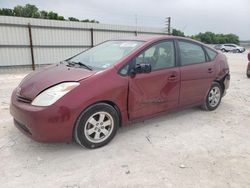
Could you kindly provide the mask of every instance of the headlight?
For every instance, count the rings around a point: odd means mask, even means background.
[[[80,84],[77,82],[66,82],[59,84],[52,87],[48,89],[47,89],[41,93],[33,100],[31,104],[35,106],[47,106],[51,105],[61,98],[63,96],[73,89],[74,88],[78,86]]]

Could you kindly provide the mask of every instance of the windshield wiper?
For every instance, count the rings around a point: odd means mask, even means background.
[[[91,66],[90,68],[90,66],[85,64],[81,62],[67,61],[69,64],[70,65],[74,65],[72,66],[77,65],[87,68],[87,69],[92,71],[93,70]]]

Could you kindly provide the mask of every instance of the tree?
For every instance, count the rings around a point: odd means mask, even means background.
[[[89,22],[94,23],[98,23],[100,22],[95,20],[91,20]]]
[[[25,14],[22,16],[27,17],[37,18],[41,16],[40,15],[38,11],[38,8],[34,5],[27,4],[24,6],[24,10],[23,14]]]
[[[2,8],[0,12],[0,15],[13,16],[14,16],[14,13],[12,9],[4,8]]]
[[[18,5],[19,6],[14,7],[13,11],[15,16],[19,16],[19,17],[23,16],[24,8],[22,6]]]
[[[43,10],[41,11],[40,12],[40,18],[44,19],[48,19],[48,12]]]
[[[225,35],[227,43],[230,43],[239,44],[239,37],[237,35],[233,34],[229,34]]]
[[[58,14],[52,11],[51,10],[48,14],[48,19],[57,20],[58,18]]]
[[[72,17],[68,17],[68,20],[71,21],[75,21],[79,22],[79,19]]]
[[[172,34],[174,36],[180,36],[185,37],[184,31],[183,33],[182,31],[175,29],[173,29]]]
[[[216,44],[222,44],[226,43],[226,37],[222,34],[218,34],[216,35],[217,41],[218,43]]]
[[[206,32],[204,33],[200,33],[191,37],[193,39],[209,44],[219,44],[230,43],[239,44],[239,37],[237,35],[233,34],[225,34],[227,35],[221,34],[217,34],[210,32]]]
[[[25,6],[21,6],[19,5],[15,7],[14,6],[13,13],[14,11],[14,16],[23,17],[39,18],[40,16],[40,14],[37,7],[34,5],[26,4]]]
[[[22,17],[39,18],[44,19],[61,20],[65,20],[65,18],[57,13],[52,11],[48,12],[44,10],[40,11],[35,5],[27,4],[24,6],[18,5],[13,8],[15,9],[11,9],[5,8],[0,9],[0,15],[13,16]],[[82,22],[86,22],[99,23],[99,21],[86,19],[81,21]],[[71,21],[75,21],[79,22],[80,20],[76,18],[72,17],[69,17],[68,20]]]
[[[90,20],[88,19],[84,19],[86,20],[81,20],[81,22],[90,22]]]
[[[64,20],[66,19],[62,16],[58,16],[58,20]]]

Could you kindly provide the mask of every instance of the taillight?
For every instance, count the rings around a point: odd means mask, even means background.
[[[250,62],[250,51],[248,54],[248,59]]]

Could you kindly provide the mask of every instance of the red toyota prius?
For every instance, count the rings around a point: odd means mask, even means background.
[[[109,40],[66,60],[34,72],[25,77],[19,85],[13,92],[11,100],[10,111],[14,119],[14,123],[19,130],[36,141],[45,142],[54,142],[75,140],[79,144],[88,148],[100,147],[111,141],[120,126],[157,115],[169,111],[186,107],[199,106],[208,111],[215,110],[219,105],[222,98],[229,86],[230,75],[226,57],[221,53],[199,42],[185,38],[170,36],[147,37],[113,40]]]

